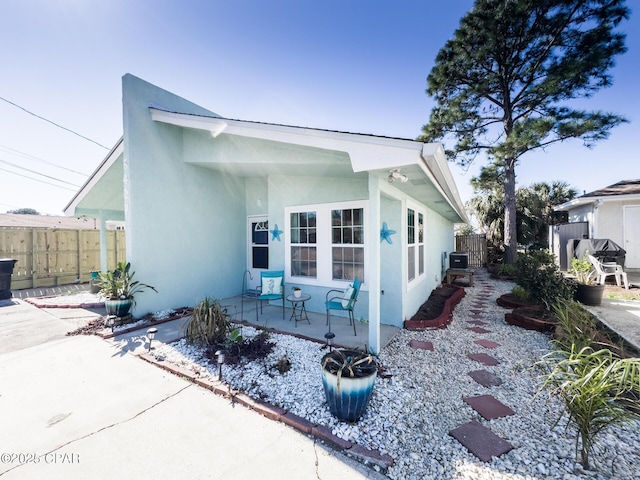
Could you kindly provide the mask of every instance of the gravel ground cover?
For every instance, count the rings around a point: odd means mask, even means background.
[[[563,410],[561,403],[545,393],[536,397],[542,372],[533,365],[551,348],[548,336],[507,325],[504,321],[505,310],[494,303],[498,296],[511,290],[513,283],[487,280],[484,285],[467,289],[467,295],[455,309],[453,320],[447,329],[417,332],[402,330],[378,357],[390,378],[378,378],[370,404],[364,416],[355,424],[342,423],[332,417],[325,402],[320,373],[320,359],[324,353],[317,344],[285,335],[274,334],[270,337],[277,347],[266,359],[236,366],[223,365],[223,378],[232,388],[286,409],[315,423],[326,426],[339,437],[391,456],[396,463],[385,473],[392,479],[448,478],[455,479],[560,479],[594,478],[640,479],[640,422],[610,429],[601,434],[593,460],[596,469],[584,472],[575,460],[575,429],[566,427],[566,416],[556,424]],[[486,463],[480,461],[447,432],[471,420],[476,420],[513,445],[513,450]],[[218,368],[203,357],[202,350],[182,341],[173,344],[158,346],[154,353],[158,358],[198,372],[200,376],[217,378]],[[487,421],[464,402],[463,398],[478,395],[491,395],[515,411],[515,415]],[[504,382],[499,386],[484,387],[474,381],[467,373],[479,369],[489,370]],[[498,366],[487,367],[467,358],[468,353],[487,353],[501,362]],[[419,350],[408,346],[411,340],[432,341],[435,351]],[[489,333],[479,334],[468,330],[470,320],[483,320]],[[286,354],[291,361],[291,369],[282,375],[274,366]],[[478,338],[498,342],[499,347],[489,350],[472,342]],[[243,336],[257,335],[257,330],[243,326]],[[491,297],[485,298],[479,294],[491,290]]]

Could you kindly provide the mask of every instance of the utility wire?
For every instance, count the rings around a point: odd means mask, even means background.
[[[80,186],[48,175],[44,174],[38,172],[7,161],[0,159],[0,163],[2,163],[10,166],[16,168],[32,173],[38,175],[63,183],[79,188]]]
[[[0,170],[20,176],[31,180],[36,181],[50,185],[67,190],[75,192],[78,190],[74,189],[73,189],[59,185],[54,184],[46,181],[37,179],[15,172],[5,169],[0,167]]]
[[[95,141],[72,130],[58,124],[54,122],[32,112],[21,106],[2,97],[0,97],[0,100],[4,101],[20,109],[29,114],[47,122],[53,125],[69,132],[84,139],[93,143],[107,150],[111,150],[109,148]]]
[[[88,174],[80,172],[46,160],[17,150],[10,147],[4,145],[0,145],[0,149],[6,150],[10,153],[16,154],[45,163],[70,172],[87,177]]]

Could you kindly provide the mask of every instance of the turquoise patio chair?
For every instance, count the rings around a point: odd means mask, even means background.
[[[344,290],[340,290],[332,289],[327,292],[326,297],[325,305],[327,313],[327,325],[329,325],[329,330],[331,330],[330,325],[330,311],[333,310],[347,311],[349,316],[350,324],[353,325],[354,332],[354,336],[356,336],[356,326],[353,312],[357,299],[361,285],[360,279],[357,276],[354,280],[353,285]],[[333,293],[339,293],[339,295],[329,296]]]
[[[261,278],[260,285],[257,286],[257,290],[259,294],[257,301],[260,305],[260,314],[262,314],[262,302],[265,300],[269,301],[281,299],[282,301],[282,314],[284,319],[285,315],[284,292],[284,271],[264,271],[260,273]],[[256,304],[256,322],[258,319],[258,309]]]

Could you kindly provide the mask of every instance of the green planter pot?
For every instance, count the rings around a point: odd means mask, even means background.
[[[321,367],[323,387],[330,412],[340,420],[351,422],[357,421],[364,413],[371,397],[377,374],[377,369],[374,362],[371,366],[364,367],[361,376],[351,378],[347,376],[343,376],[338,379],[338,376],[328,371]],[[348,355],[361,355],[360,352],[344,350],[343,352]],[[323,357],[321,365],[324,365],[326,357],[335,354],[331,351]]]
[[[118,317],[125,317],[129,312],[132,306],[133,302],[131,299],[116,299],[114,300],[110,299],[105,301],[105,307],[108,315],[114,315]]]

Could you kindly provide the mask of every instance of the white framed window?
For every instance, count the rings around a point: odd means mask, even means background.
[[[352,282],[356,276],[364,283],[366,275],[365,261],[367,253],[366,232],[366,201],[348,202],[289,207],[285,207],[285,249],[286,281],[296,282],[304,284],[343,287],[346,282]]]
[[[412,206],[407,206],[407,213],[407,280],[409,284],[425,275],[425,253],[424,232],[425,212],[418,209]]]
[[[297,211],[290,213],[289,217],[290,247],[290,275],[304,277],[317,278],[317,256],[316,211]]]

